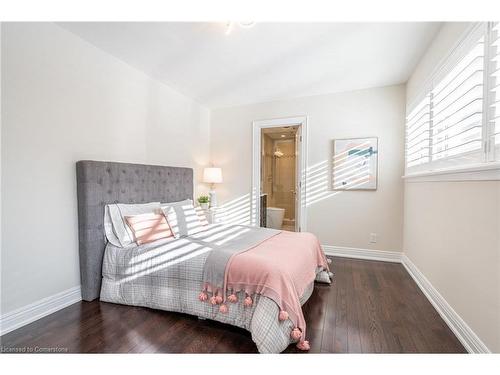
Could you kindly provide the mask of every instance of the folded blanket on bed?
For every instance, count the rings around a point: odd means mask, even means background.
[[[306,287],[316,278],[316,271],[319,266],[328,271],[328,263],[317,238],[312,233],[298,233],[274,231],[269,233],[267,229],[254,228],[247,230],[239,242],[229,243],[219,248],[214,248],[205,263],[204,269],[203,290],[198,297],[202,301],[209,301],[212,305],[220,304],[219,312],[227,312],[229,307],[226,301],[237,302],[236,294],[242,291],[246,293],[244,302],[245,306],[251,306],[253,301],[251,296],[255,294],[263,295],[273,300],[280,308],[278,319],[285,320],[290,319],[295,325],[291,332],[291,337],[298,341],[297,348],[304,350],[309,350],[309,343],[305,340],[306,334],[306,325],[300,302],[300,298]],[[225,275],[222,281],[220,275]]]
[[[225,300],[225,276],[228,263],[232,257],[248,250],[258,245],[264,241],[282,232],[274,229],[262,228],[257,228],[248,226],[238,225],[233,227],[238,229],[228,235],[229,240],[219,245],[212,250],[206,260],[203,271],[204,289],[212,293],[216,296],[218,295]]]

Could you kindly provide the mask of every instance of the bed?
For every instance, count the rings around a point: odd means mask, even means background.
[[[240,260],[240,269],[254,260],[259,251],[263,254],[282,244],[289,248],[299,248],[300,240],[314,242],[315,237],[308,234],[284,232],[270,233],[262,237],[262,230],[243,226],[218,224],[206,225],[199,233],[174,239],[162,239],[141,245],[118,247],[106,240],[104,228],[104,210],[106,205],[121,203],[175,202],[193,198],[193,171],[189,168],[172,167],[93,161],[78,161],[77,166],[77,183],[79,230],[79,246],[82,298],[88,302],[98,298],[102,301],[180,312],[244,328],[250,332],[260,353],[280,353],[293,343],[302,341],[293,335],[297,323],[289,315],[282,317],[283,311],[273,294],[242,288],[235,289],[228,298],[232,303],[226,302],[226,290],[223,294],[224,301],[211,304],[200,296],[212,292],[215,301],[215,291],[206,288],[206,270],[210,260],[224,249],[233,251],[237,244],[243,249],[248,246],[249,233],[260,238],[252,248],[229,258]],[[314,267],[312,279],[297,293],[300,305],[306,302],[313,290],[314,280],[329,283],[331,275],[325,265]],[[268,273],[279,272],[280,264],[274,264]],[[238,278],[238,273],[224,275],[227,282],[231,283],[231,275]],[[289,268],[282,273],[300,273],[298,269]],[[246,233],[240,239],[233,233]],[[220,245],[220,238],[226,239],[224,245]],[[232,262],[232,268],[237,268],[236,262]]]

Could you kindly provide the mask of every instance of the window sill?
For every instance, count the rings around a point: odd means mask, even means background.
[[[440,169],[429,171],[410,173],[402,177],[406,182],[423,182],[446,181],[500,181],[500,162],[487,162],[489,163],[484,163],[452,168]]]

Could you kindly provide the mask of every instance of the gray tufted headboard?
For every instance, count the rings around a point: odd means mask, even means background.
[[[105,248],[104,221],[104,205],[111,203],[144,203],[157,201],[164,202],[176,201],[193,198],[193,170],[189,168],[158,166],[96,161],[78,161],[76,165],[77,179],[79,250],[82,297],[85,301],[90,301],[99,297],[102,277],[102,262]]]

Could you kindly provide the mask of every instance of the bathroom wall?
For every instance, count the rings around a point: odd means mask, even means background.
[[[275,192],[273,198],[273,205],[285,209],[285,219],[293,220],[295,217],[295,197],[293,192],[295,188],[295,144],[294,139],[289,139],[285,140],[275,140],[274,142],[275,148],[278,147],[284,155],[278,158],[274,158],[275,167],[274,170]]]
[[[295,220],[295,197],[293,192],[295,189],[295,143],[294,139],[273,139],[267,134],[262,133],[261,142],[262,155],[261,162],[261,189],[262,193],[267,194],[267,207],[279,207],[285,209],[285,219],[291,220]],[[275,157],[274,152],[278,148],[285,154],[281,157]]]

